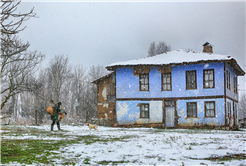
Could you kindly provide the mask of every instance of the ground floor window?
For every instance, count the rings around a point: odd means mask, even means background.
[[[149,118],[149,104],[142,104],[144,103],[140,104],[140,118]]]
[[[187,102],[187,117],[190,118],[196,118],[197,116],[197,103],[195,102]]]
[[[205,103],[205,117],[215,117],[215,101],[208,101],[206,102]]]

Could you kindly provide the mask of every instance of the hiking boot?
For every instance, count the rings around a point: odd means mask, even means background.
[[[54,124],[53,126],[51,123],[51,131],[53,131]]]
[[[60,127],[59,123],[58,125],[57,123],[58,130],[61,130]]]

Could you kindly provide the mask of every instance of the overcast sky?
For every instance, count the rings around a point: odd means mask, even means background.
[[[214,47],[214,53],[229,55],[233,56],[244,70],[246,62],[245,57],[245,1],[237,2],[230,1],[220,2],[169,2],[165,1],[153,2],[123,2],[86,2],[82,1],[70,2],[55,1],[51,2],[44,1],[40,2],[26,1],[23,0],[18,10],[22,12],[26,12],[33,7],[39,18],[33,18],[24,23],[28,27],[22,32],[19,35],[23,41],[29,41],[31,45],[28,50],[36,50],[46,55],[43,66],[47,65],[52,58],[56,55],[68,55],[71,65],[83,64],[84,68],[88,68],[93,65],[101,65],[106,66],[111,63],[142,58],[147,56],[149,47],[151,42],[165,41],[166,43],[171,45],[171,50],[182,49],[191,49],[195,51],[202,51],[204,42],[210,42]],[[245,80],[241,78],[239,82],[241,90],[245,89]]]

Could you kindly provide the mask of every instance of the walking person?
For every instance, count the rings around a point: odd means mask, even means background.
[[[58,115],[59,113],[63,113],[63,111],[66,115],[67,113],[60,109],[60,107],[62,104],[63,103],[59,102],[53,107],[53,116],[51,116],[51,120],[53,121],[51,125],[51,131],[53,131],[54,124],[57,123],[57,126],[58,130],[62,130],[60,128],[59,118],[58,120]]]

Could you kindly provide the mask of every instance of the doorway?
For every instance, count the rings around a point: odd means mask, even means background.
[[[164,116],[163,120],[166,128],[171,128],[175,127],[175,101],[171,100],[165,100],[164,103]]]

